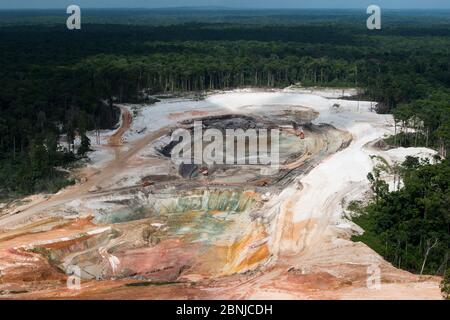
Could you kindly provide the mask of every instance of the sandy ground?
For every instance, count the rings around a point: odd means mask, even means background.
[[[366,246],[349,240],[351,234],[361,230],[345,218],[345,204],[352,200],[364,198],[368,188],[366,177],[374,165],[373,155],[381,156],[391,163],[400,162],[408,155],[431,157],[435,151],[422,148],[383,151],[372,148],[371,143],[393,133],[393,121],[391,115],[379,115],[371,111],[373,103],[341,100],[334,99],[354,93],[350,91],[288,88],[282,91],[262,91],[242,90],[210,95],[203,101],[173,99],[142,108],[133,120],[128,106],[121,106],[122,117],[119,129],[106,135],[109,143],[100,150],[114,149],[114,158],[97,165],[93,156],[94,171],[88,169],[83,173],[87,180],[83,183],[67,189],[49,198],[36,197],[23,206],[14,208],[0,218],[0,284],[6,298],[22,298],[29,299],[44,298],[109,299],[124,298],[147,299],[179,298],[200,299],[440,299],[439,278],[413,275],[395,268]],[[284,189],[279,195],[273,196],[260,213],[267,226],[261,229],[257,221],[239,227],[247,235],[228,249],[226,263],[221,274],[207,276],[200,274],[204,267],[197,267],[197,272],[182,274],[177,283],[162,285],[130,285],[130,280],[87,281],[80,292],[69,291],[64,285],[66,277],[38,255],[23,251],[23,247],[32,247],[37,241],[70,242],[98,229],[88,218],[91,213],[79,205],[90,199],[112,193],[111,186],[120,174],[136,174],[133,164],[147,163],[143,155],[150,144],[168,132],[178,121],[227,112],[234,113],[247,109],[263,114],[285,105],[306,106],[320,113],[315,122],[329,124],[351,136],[352,142],[348,147],[328,157]],[[78,211],[79,218],[74,222],[49,213],[71,203]],[[33,274],[38,284],[31,291],[28,283],[26,292],[22,292],[13,285],[25,273]],[[182,244],[172,241],[155,253],[167,258]],[[370,285],[374,269],[380,281],[376,288]],[[185,247],[186,259],[195,254],[195,247]],[[135,263],[154,265],[146,259]],[[319,144],[314,152],[320,152],[325,146]],[[135,256],[140,257],[148,253],[136,251]],[[149,165],[158,166],[157,160],[153,160]],[[211,254],[207,253],[203,256],[210,261]],[[211,260],[218,260],[217,251]],[[242,268],[244,262],[252,268]],[[305,159],[298,159],[295,167]]]

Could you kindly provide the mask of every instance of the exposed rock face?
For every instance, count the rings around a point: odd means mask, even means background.
[[[0,220],[0,285],[0,297],[40,298],[161,299],[185,298],[192,299],[262,299],[416,298],[439,298],[438,279],[431,277],[418,277],[394,268],[365,246],[347,241],[352,229],[346,227],[341,216],[341,203],[366,188],[356,172],[370,170],[371,166],[361,149],[385,131],[385,119],[368,111],[355,113],[350,102],[340,101],[339,113],[331,107],[335,102],[318,96],[285,94],[251,93],[250,99],[244,94],[227,94],[224,108],[216,108],[224,97],[214,96],[199,102],[186,101],[156,104],[142,113],[149,112],[151,121],[135,119],[139,126],[125,122],[131,128],[123,134],[132,142],[114,145],[114,159],[87,176],[83,183],[48,199],[15,209]],[[170,142],[170,133],[179,128],[192,129],[194,120],[202,120],[204,129],[241,129],[280,128],[280,169],[272,172],[262,165],[175,165],[169,156],[178,142]],[[367,267],[375,263],[382,272],[383,292],[372,291],[366,288]],[[66,288],[67,272],[74,266],[79,268],[82,279],[82,290],[74,292]],[[311,103],[319,112],[301,106],[297,103]],[[246,99],[269,103],[256,105],[246,104]],[[344,186],[335,191],[333,185]]]

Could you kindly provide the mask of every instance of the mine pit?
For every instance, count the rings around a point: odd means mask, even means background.
[[[65,272],[72,265],[79,266],[83,279],[128,279],[154,281],[174,281],[185,278],[218,276],[248,271],[264,262],[270,260],[269,233],[270,220],[262,219],[260,212],[268,211],[269,201],[297,176],[327,156],[347,146],[350,140],[348,135],[330,126],[311,124],[311,119],[317,115],[302,108],[300,115],[292,111],[286,111],[256,116],[229,114],[182,121],[177,125],[193,132],[194,121],[202,121],[204,131],[213,128],[225,133],[227,129],[278,129],[280,133],[280,169],[271,174],[262,174],[263,165],[249,163],[249,152],[245,154],[245,164],[219,165],[182,164],[177,167],[171,162],[171,152],[178,144],[171,142],[162,145],[161,141],[169,141],[170,135],[160,137],[157,151],[171,171],[166,175],[147,175],[142,177],[138,187],[115,192],[121,195],[98,196],[86,200],[86,205],[93,213],[93,224],[97,226],[111,226],[111,231],[87,237],[81,236],[69,242],[65,241],[42,246],[35,252],[40,252],[56,267]],[[95,191],[101,193],[101,189],[97,186]],[[246,142],[247,151],[251,141]]]
[[[343,192],[358,192],[371,168],[370,159],[364,148],[370,141],[383,135],[387,120],[369,111],[356,112],[353,102],[341,101],[340,113],[330,111],[334,102],[321,97],[302,94],[280,93],[232,93],[211,95],[202,101],[182,100],[158,102],[150,107],[137,107],[132,119],[123,122],[126,127],[110,133],[114,142],[95,151],[97,158],[102,159],[104,150],[113,150],[114,159],[100,163],[95,175],[84,175],[81,183],[43,201],[28,204],[1,218],[0,250],[0,292],[18,292],[26,297],[36,295],[57,297],[75,293],[65,290],[65,281],[74,266],[79,267],[82,283],[88,284],[82,294],[99,296],[100,291],[107,296],[141,296],[160,298],[160,294],[178,297],[195,293],[193,297],[218,298],[262,298],[275,294],[280,297],[303,298],[321,296],[332,296],[331,289],[350,296],[352,287],[363,282],[348,276],[364,269],[373,253],[362,245],[350,266],[338,260],[356,248],[340,237],[352,231],[336,231],[335,227],[344,220],[340,216]],[[171,152],[183,142],[170,140],[176,129],[186,129],[194,138],[196,121],[202,123],[201,133],[214,128],[223,134],[229,129],[254,130],[279,130],[279,166],[276,171],[264,164],[251,162],[251,139],[246,142],[246,151],[235,164],[174,163]],[[122,113],[126,114],[136,106],[121,106]],[[388,266],[382,265],[396,279],[399,275]],[[46,291],[51,285],[59,290]],[[205,150],[209,144],[203,143],[201,151]],[[336,255],[339,249],[346,254]]]
[[[83,233],[76,234],[70,239],[55,240],[28,248],[28,252],[41,255],[56,269],[66,273],[74,264],[80,268],[82,278],[89,280],[126,279],[151,281],[155,282],[228,275],[251,270],[270,258],[268,230],[271,221],[264,221],[260,214],[269,201],[274,196],[299,173],[345,145],[348,137],[330,126],[314,125],[310,122],[318,115],[305,107],[298,110],[285,107],[283,111],[275,109],[261,115],[225,114],[180,121],[169,133],[180,127],[190,131],[194,136],[194,121],[202,121],[202,130],[217,129],[225,134],[227,129],[270,129],[280,130],[280,169],[271,174],[262,174],[263,164],[250,164],[249,155],[250,140],[246,141],[246,150],[244,164],[215,164],[211,166],[204,164],[181,164],[175,167],[171,161],[172,151],[179,142],[170,141],[170,134],[158,138],[154,146],[161,160],[169,169],[169,173],[159,175],[151,174],[143,176],[135,188],[123,188],[109,193],[97,184],[87,191],[93,195],[84,204],[93,214],[92,226],[112,226],[107,231],[90,235]],[[251,106],[242,109],[252,110]],[[116,140],[121,134],[115,134]]]
[[[188,155],[183,157],[188,160],[178,165],[176,173],[184,180],[195,180],[212,185],[226,185],[230,186],[251,185],[256,187],[269,186],[274,188],[291,181],[287,178],[292,176],[319,161],[324,157],[346,147],[351,142],[351,137],[347,134],[327,125],[315,125],[310,122],[317,114],[303,110],[302,112],[286,111],[262,116],[228,115],[200,118],[193,120],[187,120],[180,122],[178,129],[183,128],[190,132],[190,136],[194,138],[186,147]],[[258,150],[261,141],[255,140],[248,137],[245,140],[245,154],[243,159],[239,159],[236,150],[236,141],[234,141],[233,164],[227,164],[227,142],[223,143],[223,150],[219,150],[219,156],[223,155],[221,163],[196,163],[194,155],[195,145],[195,123],[201,122],[202,126],[202,132],[211,129],[219,130],[223,135],[224,139],[231,139],[225,135],[228,130],[259,130],[263,129],[270,130],[276,129],[280,131],[279,140],[279,169],[270,171],[266,164],[252,163],[250,149]],[[171,139],[170,134],[160,138],[161,144],[156,148],[162,157],[170,159],[178,145],[185,143],[185,141]],[[203,152],[207,147],[209,142],[201,141]],[[271,145],[270,135],[267,136],[268,150]]]
[[[234,222],[246,219],[251,223],[249,212],[258,205],[258,195],[251,191],[210,190],[212,191],[196,190],[183,195],[163,194],[148,194],[146,198],[141,195],[139,200],[133,199],[114,203],[118,206],[108,214],[98,214],[93,221],[96,226],[111,225],[111,229],[95,235],[80,234],[72,239],[39,244],[28,250],[43,255],[54,266],[66,272],[70,266],[77,265],[81,270],[81,276],[85,279],[116,279],[125,278],[156,281],[175,281],[182,272],[187,272],[196,264],[197,256],[194,252],[212,250],[213,243],[221,239]],[[164,260],[159,257],[163,251],[166,256]],[[215,272],[221,272],[218,268]]]

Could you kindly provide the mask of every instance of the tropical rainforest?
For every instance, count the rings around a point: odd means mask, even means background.
[[[364,234],[352,238],[357,241],[362,241],[369,245],[385,258],[396,266],[419,274],[446,274],[448,267],[450,236],[450,185],[449,181],[450,173],[450,162],[447,158],[432,165],[429,160],[420,159],[413,157],[407,157],[406,161],[397,167],[392,168],[385,164],[377,166],[372,173],[369,173],[368,178],[371,183],[374,197],[368,204],[353,202],[349,208],[359,214],[353,220],[365,230]],[[400,178],[396,180],[395,190],[390,192],[388,183],[382,178],[383,171],[389,171]]]

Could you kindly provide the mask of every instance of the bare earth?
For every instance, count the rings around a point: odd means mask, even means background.
[[[34,196],[26,203],[8,206],[0,213],[0,299],[441,299],[438,277],[415,275],[395,268],[364,244],[350,241],[351,233],[363,231],[346,219],[344,203],[367,197],[367,183],[364,178],[374,165],[371,155],[382,156],[390,162],[394,161],[393,155],[371,147],[374,142],[392,132],[392,118],[370,112],[371,103],[339,100],[343,107],[338,111],[329,108],[336,102],[329,92],[311,94],[286,90],[278,92],[232,92],[209,96],[205,102],[171,101],[145,109],[139,117],[145,117],[145,111],[154,115],[153,122],[161,124],[142,131],[126,106],[122,106],[121,128],[109,134],[106,147],[114,151],[114,158],[97,169],[86,167],[78,173],[83,182],[49,197]],[[307,138],[301,142],[288,132],[285,137],[287,159],[278,176],[263,178],[251,168],[243,167],[236,171],[213,169],[211,176],[182,179],[169,160],[156,153],[153,144],[166,136],[183,121],[219,115],[253,115],[260,121],[279,121],[281,116],[300,117],[310,116],[309,108],[320,115],[306,129]],[[73,264],[81,265],[83,270],[81,290],[70,290],[67,286],[66,267]],[[373,269],[380,274],[380,286],[370,286]],[[407,150],[406,154],[432,154],[432,150]],[[269,199],[261,200],[269,192]]]

